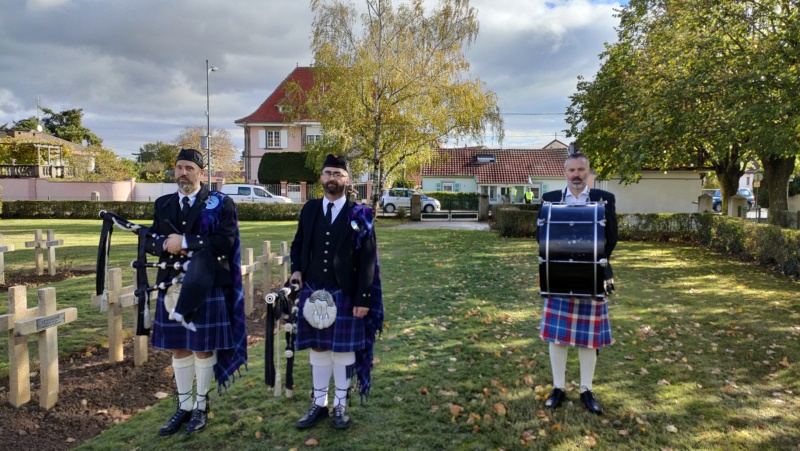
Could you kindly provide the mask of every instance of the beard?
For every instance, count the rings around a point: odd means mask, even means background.
[[[329,182],[324,185],[325,193],[329,194],[333,196],[338,196],[344,193],[345,185],[340,185],[335,182]]]
[[[585,188],[586,186],[586,179],[574,178],[568,182],[569,187],[574,190],[581,190]]]
[[[192,192],[196,189],[196,184],[191,182],[187,180],[178,180],[178,182],[177,183],[180,191],[185,194],[188,194]]]

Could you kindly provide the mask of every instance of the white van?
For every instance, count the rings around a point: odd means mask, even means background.
[[[275,195],[271,193],[262,187],[257,185],[235,184],[227,184],[222,186],[220,192],[229,196],[237,203],[242,202],[263,202],[292,203],[292,200],[286,197]]]

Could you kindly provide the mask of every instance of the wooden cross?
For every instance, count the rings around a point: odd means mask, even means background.
[[[38,334],[38,346],[40,366],[40,380],[39,405],[46,410],[51,408],[57,403],[59,387],[57,326],[75,321],[77,317],[77,309],[73,307],[56,311],[55,287],[38,289],[38,308],[27,309],[27,292],[25,286],[17,286],[9,288],[9,314],[0,316],[0,331],[7,331],[9,338],[9,382],[10,386],[9,401],[15,407],[19,407],[31,400],[29,354],[27,341],[28,335]]]
[[[281,265],[281,279],[278,284],[281,285],[287,281],[289,277],[290,265],[290,261],[289,244],[285,241],[281,242],[280,249],[280,255],[271,252],[271,245],[270,241],[263,241],[263,255],[258,257],[258,261],[263,265],[263,270],[264,292],[268,292],[271,288],[271,279],[270,275],[272,264]]]
[[[108,270],[108,288],[100,295],[92,295],[92,306],[108,313],[108,329],[109,351],[108,359],[110,363],[120,362],[124,360],[123,343],[124,339],[122,309],[129,309],[137,304],[137,299],[134,293],[134,285],[122,287],[122,270],[118,268],[113,268]],[[147,336],[134,336],[134,366],[139,366],[148,360]],[[137,328],[138,316],[137,311],[133,308],[134,322],[134,332]]]
[[[42,232],[39,228],[35,232],[35,237],[34,241],[25,242],[25,248],[36,248],[36,275],[43,275],[43,253],[46,248],[48,252],[48,267],[50,276],[54,276],[56,273],[56,268],[55,247],[60,246],[64,244],[63,240],[54,240],[54,230],[47,230],[47,240],[42,240]]]
[[[4,252],[14,251],[15,249],[14,245],[2,245],[2,235],[0,235],[0,284],[5,285],[5,277],[4,256]]]
[[[254,274],[260,267],[262,263],[259,261],[254,261],[253,250],[252,248],[246,248],[244,254],[241,269],[243,280],[243,284],[245,300],[245,314],[249,316],[252,312],[254,307],[253,303],[254,293]]]

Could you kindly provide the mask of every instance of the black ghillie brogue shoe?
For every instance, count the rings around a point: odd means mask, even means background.
[[[564,390],[558,388],[554,388],[544,404],[546,408],[554,409],[560,407],[566,399],[566,394]]]
[[[603,410],[598,401],[594,398],[593,394],[589,389],[580,395],[582,406],[592,413],[598,415],[603,415]]]
[[[170,419],[158,432],[159,435],[164,436],[171,435],[179,431],[183,425],[189,421],[192,416],[192,411],[183,410],[179,406],[177,410]]]
[[[327,406],[319,406],[313,403],[312,404],[308,412],[308,413],[297,422],[297,427],[301,429],[307,428],[311,427],[315,425],[320,421],[330,416],[329,411]]]
[[[335,429],[347,429],[350,425],[350,418],[347,414],[344,406],[340,405],[333,409],[333,424]]]
[[[202,431],[206,427],[208,418],[209,407],[206,403],[206,408],[202,410],[198,409],[194,409],[191,414],[191,418],[187,426],[186,434],[190,434],[196,432]]]

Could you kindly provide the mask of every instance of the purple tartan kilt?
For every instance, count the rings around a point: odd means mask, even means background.
[[[219,287],[212,287],[206,302],[199,307],[194,316],[193,321],[197,328],[197,332],[192,332],[177,322],[169,319],[164,303],[165,290],[159,290],[152,339],[153,346],[160,349],[186,349],[197,352],[202,352],[234,348],[233,330],[226,305],[226,290]]]
[[[349,296],[340,290],[326,288],[333,296],[337,309],[337,317],[332,325],[324,329],[317,329],[311,326],[305,319],[302,312],[306,301],[315,290],[321,287],[313,287],[306,283],[301,290],[299,297],[298,329],[297,333],[296,350],[311,348],[320,348],[337,352],[347,352],[360,350],[365,347],[365,323],[363,318],[357,318],[353,316],[353,304]]]
[[[540,339],[562,345],[592,348],[596,349],[611,345],[612,341],[607,302],[600,302],[592,299],[576,298],[545,298],[540,331]]]

